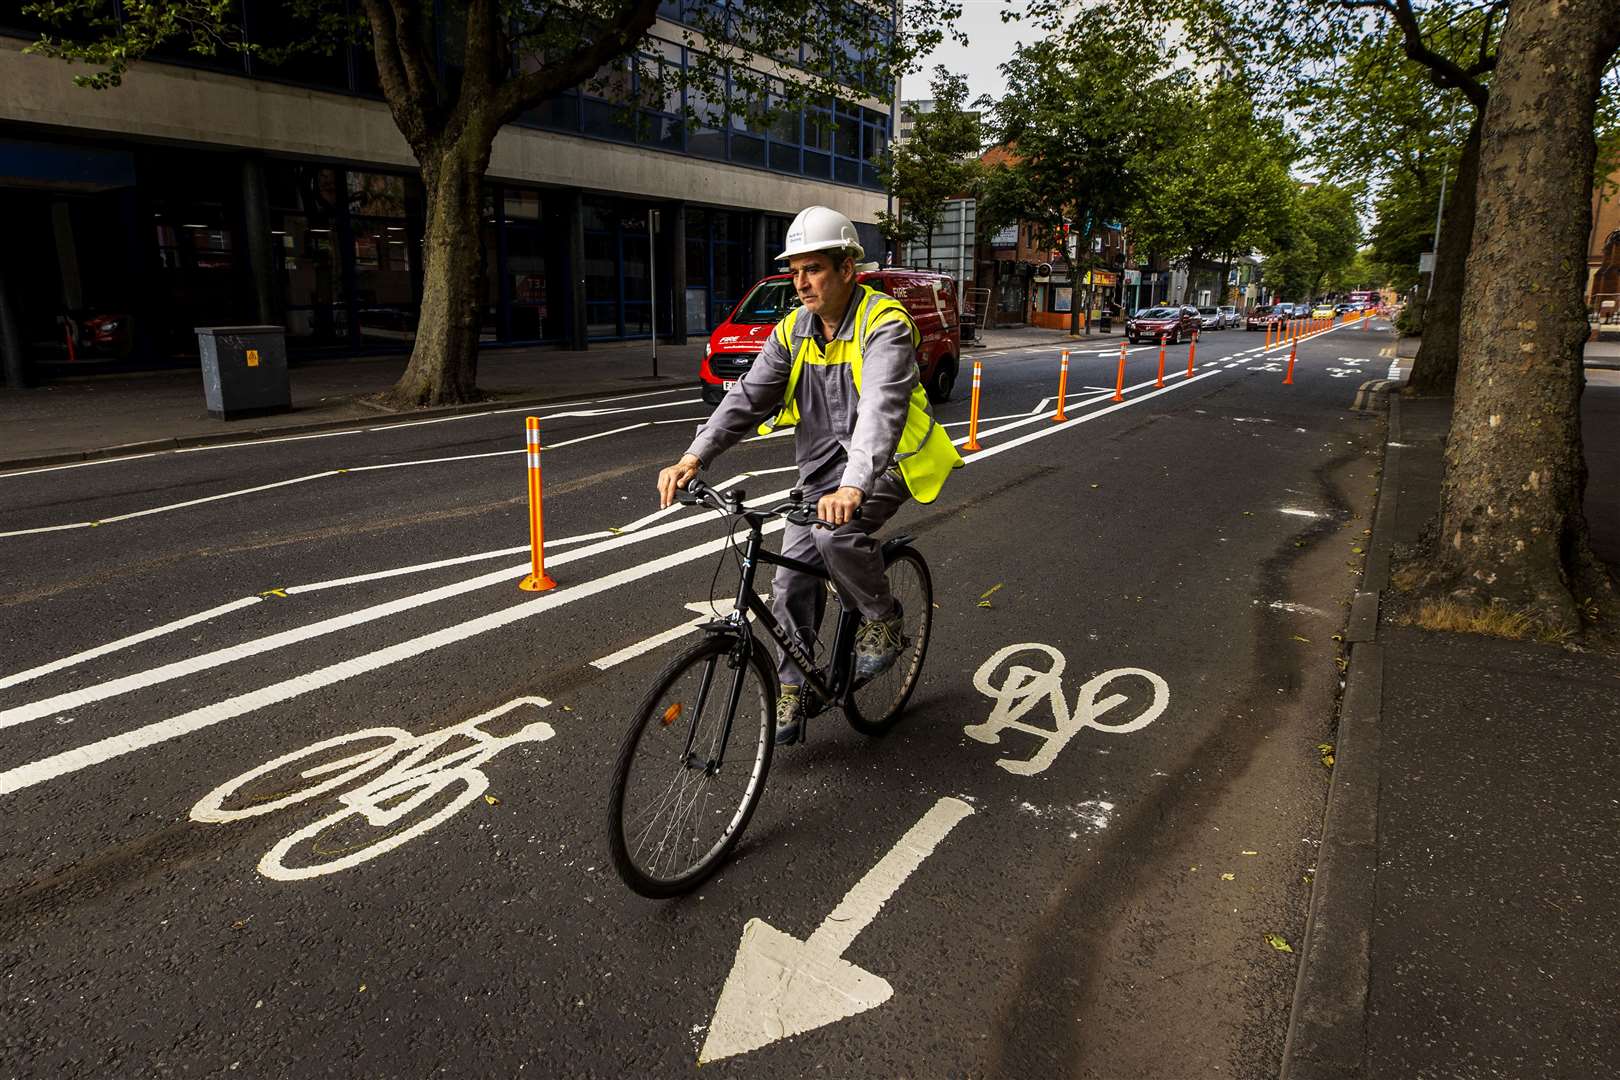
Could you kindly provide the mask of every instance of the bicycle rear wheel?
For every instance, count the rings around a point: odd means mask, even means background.
[[[627,886],[645,897],[664,898],[692,891],[719,867],[746,827],[760,797],[772,756],[777,686],[762,649],[753,643],[746,660],[737,659],[735,639],[716,635],[688,649],[665,668],[642,703],[622,743],[615,768],[609,808],[610,849],[615,866]],[[725,727],[733,699],[737,703],[728,738]]]
[[[898,719],[919,679],[931,632],[933,608],[931,578],[927,565],[921,554],[910,547],[903,547],[895,553],[886,570],[889,588],[902,607],[902,634],[906,644],[896,662],[881,674],[854,689],[845,708],[846,719],[858,731],[867,735],[884,735]]]

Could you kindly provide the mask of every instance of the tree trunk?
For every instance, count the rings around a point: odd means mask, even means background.
[[[1484,118],[1483,111],[1477,113],[1460,155],[1457,172],[1443,215],[1432,278],[1433,288],[1424,306],[1422,337],[1408,384],[1416,394],[1445,396],[1453,393],[1457,371],[1459,332],[1467,262],[1474,229],[1479,159]]]
[[[415,341],[408,366],[398,382],[381,399],[391,407],[404,408],[462,403],[477,400],[476,375],[484,270],[480,239],[483,185],[492,141],[469,127],[458,138],[421,155],[421,175],[426,201],[423,265],[423,294]]]
[[[1465,273],[1455,411],[1447,446],[1437,558],[1446,580],[1466,599],[1522,607],[1555,631],[1577,632],[1588,602],[1610,611],[1615,589],[1590,549],[1583,505],[1586,476],[1579,416],[1585,319],[1583,296],[1595,152],[1593,128],[1600,73],[1620,40],[1620,2],[1612,0],[1515,0],[1504,30],[1482,132],[1474,235]]]

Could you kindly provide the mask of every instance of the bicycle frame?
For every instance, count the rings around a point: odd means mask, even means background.
[[[800,644],[786,632],[754,588],[755,571],[762,562],[794,570],[824,581],[832,581],[826,569],[766,550],[763,545],[764,514],[743,513],[750,530],[743,557],[741,578],[733,612],[722,620],[706,624],[701,628],[710,635],[728,635],[737,638],[737,661],[744,664],[755,640],[750,619],[758,621],[803,673],[809,687],[824,705],[842,705],[851,687],[852,640],[860,621],[858,610],[842,608],[834,636],[828,668],[823,672]],[[705,767],[712,772],[721,765],[744,680],[734,679],[728,698],[719,755]],[[697,718],[701,716],[709,695],[714,668],[708,668],[700,685],[692,723],[689,727],[685,755],[690,760]]]

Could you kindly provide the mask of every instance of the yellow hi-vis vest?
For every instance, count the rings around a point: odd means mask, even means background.
[[[799,420],[796,391],[805,363],[821,366],[849,364],[857,397],[861,393],[865,342],[868,332],[888,322],[902,321],[908,329],[915,349],[921,342],[921,334],[901,302],[866,285],[859,285],[851,303],[858,305],[853,340],[832,339],[824,351],[810,335],[803,338],[796,353],[793,349],[793,328],[803,308],[792,311],[775,327],[774,336],[792,358],[783,406],[777,416],[761,425],[758,432],[763,435],[783,426],[795,426]],[[920,384],[912,387],[906,418],[895,455],[901,478],[916,501],[929,504],[937,497],[950,470],[964,466],[963,460],[943,427],[939,426],[929,410],[925,391]]]

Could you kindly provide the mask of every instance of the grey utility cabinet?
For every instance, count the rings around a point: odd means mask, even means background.
[[[290,387],[287,366],[284,327],[276,325],[196,327],[198,339],[207,410],[216,419],[229,420],[290,410]]]

